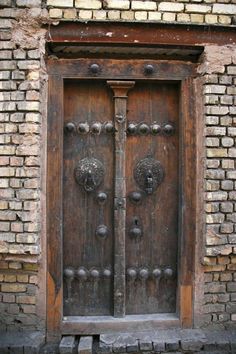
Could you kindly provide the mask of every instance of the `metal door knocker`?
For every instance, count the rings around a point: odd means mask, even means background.
[[[162,182],[164,177],[164,171],[162,166],[160,162],[159,161],[152,158],[145,158],[140,161],[137,164],[134,170],[134,178],[139,187],[143,190],[148,194],[152,194]]]
[[[91,192],[97,189],[100,184],[102,183],[104,176],[105,170],[103,164],[98,160],[94,158],[85,158],[80,161],[75,169],[75,177],[76,181],[79,185],[83,187],[86,192]]]

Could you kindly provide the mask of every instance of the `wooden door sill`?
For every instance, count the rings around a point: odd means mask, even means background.
[[[63,317],[62,324],[62,334],[68,334],[72,335],[83,334],[88,334],[92,335],[104,333],[113,333],[118,332],[123,333],[127,331],[144,331],[149,330],[160,329],[175,328],[180,327],[180,320],[175,313],[162,313],[164,314],[140,315],[128,315],[123,318],[115,318],[111,316],[71,316]]]

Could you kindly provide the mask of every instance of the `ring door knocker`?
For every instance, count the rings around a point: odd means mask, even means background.
[[[139,161],[135,167],[134,172],[134,178],[138,186],[149,195],[151,195],[158,187],[162,182],[164,177],[164,170],[161,164],[158,160],[156,160],[153,158],[148,157],[143,159]]]
[[[104,178],[105,170],[103,164],[98,160],[94,158],[85,158],[81,160],[80,160],[76,168],[75,169],[75,178],[77,183],[87,192],[92,192],[96,190],[102,182]]]

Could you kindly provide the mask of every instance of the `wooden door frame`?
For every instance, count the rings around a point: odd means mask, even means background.
[[[122,75],[122,66],[118,64],[119,72],[108,66],[108,70],[103,71],[95,76],[87,70],[94,61],[101,66],[108,63],[109,59],[93,59],[48,59],[47,66],[49,76],[48,91],[47,172],[47,293],[47,330],[48,340],[56,340],[63,334],[93,334],[110,331],[140,330],[157,328],[174,327],[193,327],[193,311],[194,261],[197,226],[197,210],[201,208],[201,198],[198,190],[197,177],[202,171],[202,165],[200,160],[201,144],[203,116],[199,109],[201,98],[199,94],[199,80],[196,75],[196,65],[189,62],[151,60],[155,67],[155,73],[147,80],[179,82],[180,86],[180,160],[180,194],[181,198],[179,206],[179,239],[180,239],[178,260],[179,268],[177,311],[176,317],[172,314],[137,316],[127,316],[123,319],[117,319],[105,317],[101,323],[101,317],[93,321],[87,316],[83,320],[63,318],[63,292],[62,247],[63,227],[62,202],[63,188],[62,183],[63,161],[63,120],[64,116],[63,99],[64,83],[65,79],[81,80],[85,79],[104,80],[120,79],[135,80],[145,79],[141,69],[146,62],[150,64],[150,60],[139,59],[137,65],[140,69],[130,73],[129,77]]]

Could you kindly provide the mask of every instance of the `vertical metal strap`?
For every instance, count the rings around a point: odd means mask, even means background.
[[[125,170],[126,125],[127,126],[126,118],[127,106],[127,92],[133,87],[135,83],[134,81],[107,81],[107,84],[112,88],[114,95],[114,122],[116,134],[115,135],[115,189],[114,212],[114,281],[114,317],[125,317],[125,295],[126,291],[125,286],[126,286],[125,279],[125,235],[126,231],[125,227],[126,219],[126,193]]]

